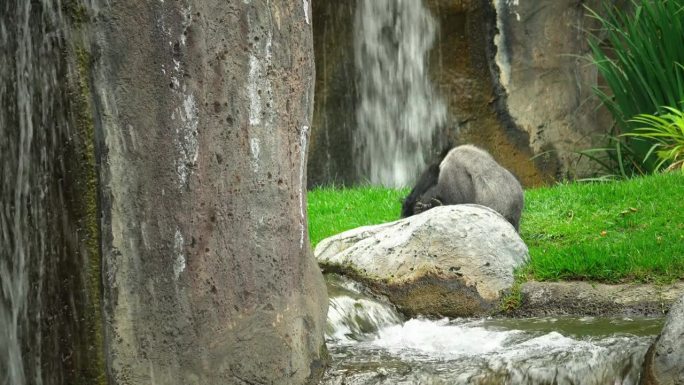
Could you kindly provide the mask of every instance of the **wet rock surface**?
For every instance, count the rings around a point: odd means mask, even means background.
[[[509,312],[508,315],[524,317],[555,316],[575,315],[580,316],[647,316],[658,317],[665,314],[678,297],[684,294],[684,281],[669,285],[623,284],[613,285],[583,282],[536,282],[532,281],[521,284],[521,302],[518,308]]]
[[[671,308],[662,331],[660,335],[647,352],[645,359],[641,385],[679,385],[684,384],[684,296],[681,296]]]
[[[454,205],[438,207],[408,218],[380,225],[363,227],[345,232],[321,241],[314,251],[319,263],[326,272],[339,272],[365,284],[377,293],[384,295],[405,314],[411,316],[421,315],[458,317],[488,314],[514,282],[513,270],[525,263],[529,257],[527,248],[514,229],[501,215],[486,207],[475,205]]]

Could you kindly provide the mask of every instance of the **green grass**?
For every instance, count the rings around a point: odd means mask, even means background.
[[[531,261],[522,273],[529,279],[544,280],[584,280],[613,283],[630,281],[651,282],[665,282],[684,278],[684,174],[676,172],[607,183],[579,183],[559,185],[554,187],[527,190],[525,194],[525,207],[521,223],[521,236],[530,249]],[[392,221],[399,218],[401,198],[409,192],[375,187],[364,187],[356,189],[317,189],[309,192],[309,219],[311,240],[314,245],[324,238],[355,227]]]
[[[311,242],[314,246],[322,239],[350,229],[366,225],[377,224],[397,220],[400,216],[402,198],[409,193],[409,189],[399,190],[371,186],[352,188],[341,188],[329,187],[317,188],[308,192],[308,205],[309,233]]]

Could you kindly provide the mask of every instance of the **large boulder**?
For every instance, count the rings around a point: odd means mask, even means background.
[[[671,308],[661,334],[650,348],[646,355],[641,385],[680,385],[684,384],[684,296],[682,296]]]
[[[511,224],[496,212],[486,207],[477,205],[452,205],[434,208],[418,215],[385,224],[357,228],[326,239],[319,243],[314,252],[324,271],[341,273],[362,282],[379,294],[384,295],[408,316],[422,315],[455,317],[481,315],[490,312],[514,281],[513,271],[528,260],[528,249]]]

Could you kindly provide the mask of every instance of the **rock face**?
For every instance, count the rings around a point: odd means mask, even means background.
[[[91,64],[100,165],[105,331],[109,384],[243,384],[315,382],[325,354],[323,335],[327,302],[323,279],[308,246],[306,215],[306,153],[313,101],[313,55],[310,2],[216,1],[143,2],[136,0],[102,1],[96,21]]]
[[[422,0],[439,24],[438,36],[428,61],[432,82],[447,105],[447,125],[439,135],[448,137],[455,143],[473,143],[493,154],[498,162],[518,176],[524,186],[538,185],[565,176],[575,176],[590,171],[586,164],[578,164],[574,151],[599,145],[597,136],[607,132],[613,123],[610,115],[592,94],[592,87],[599,85],[596,68],[589,63],[588,33],[598,25],[588,16],[584,5],[599,11],[604,1],[549,0],[529,1],[491,0]],[[359,102],[354,65],[353,30],[357,2],[314,1],[315,45],[317,61],[317,93],[311,149],[310,182],[315,185],[332,182],[356,183],[368,177],[354,173],[354,160],[350,145],[356,125],[355,112]],[[618,6],[625,6],[626,0],[611,0]]]
[[[666,322],[660,335],[646,354],[641,384],[644,385],[680,385],[684,384],[684,295],[670,309]]]
[[[597,145],[598,135],[608,132],[612,124],[612,119],[605,108],[598,108],[601,102],[593,95],[592,88],[599,85],[597,69],[591,64],[589,47],[587,43],[588,33],[599,27],[596,21],[588,16],[585,6],[600,12],[605,1],[591,0],[580,3],[574,0],[508,1],[504,0],[494,0],[499,34],[494,37],[496,52],[494,60],[498,69],[498,79],[494,79],[500,86],[501,95],[506,95],[499,107],[505,110],[517,127],[528,135],[528,145],[534,154],[539,154],[547,150],[554,150],[557,158],[557,171],[572,176],[575,171],[583,172],[582,165],[576,165],[576,150],[590,148]],[[624,8],[628,2],[621,0],[610,0],[618,7]]]
[[[520,291],[522,299],[519,307],[511,311],[510,315],[521,317],[565,316],[569,315],[604,316],[639,316],[660,317],[684,292],[684,283],[677,283],[668,286],[633,284],[621,284],[613,285],[584,282],[540,282],[530,281],[522,284]]]
[[[495,211],[480,205],[453,205],[437,207],[415,216],[384,224],[358,228],[326,239],[319,243],[314,252],[319,263],[325,271],[339,272],[362,282],[378,293],[387,296],[401,311],[410,316],[421,315],[458,317],[486,314],[513,284],[513,271],[528,260],[528,250],[511,224]]]
[[[316,55],[316,85],[315,112],[312,124],[311,145],[309,153],[308,172],[308,185],[316,185],[335,182],[343,184],[350,184],[359,179],[353,155],[353,134],[356,123],[355,109],[358,102],[355,78],[353,33],[355,5],[356,1],[312,1],[312,8],[314,17],[313,24]]]

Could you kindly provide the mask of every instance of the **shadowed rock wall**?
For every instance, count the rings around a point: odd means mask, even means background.
[[[108,372],[110,384],[185,384],[300,383],[317,378],[325,352],[323,333],[327,302],[325,285],[309,249],[306,218],[306,154],[313,99],[313,65],[310,2],[220,1],[147,2],[135,0],[101,1],[92,64],[101,160],[104,306]]]
[[[313,29],[316,59],[315,102],[308,167],[309,186],[329,183],[352,184],[358,180],[357,168],[354,159],[353,131],[356,126],[356,108],[358,101],[354,56],[354,16],[356,1],[351,0],[337,1],[314,0],[312,5],[313,15]]]
[[[587,164],[578,164],[574,151],[598,145],[598,135],[607,132],[613,123],[609,115],[592,93],[592,87],[597,84],[597,70],[589,63],[586,36],[596,23],[588,17],[584,5],[598,9],[599,1],[580,2],[569,0],[519,1],[497,0],[423,0],[440,24],[437,41],[428,59],[433,82],[448,106],[446,135],[454,143],[473,143],[489,150],[498,161],[516,174],[525,187],[543,184],[561,178],[586,175],[590,170]],[[347,183],[363,182],[363,176],[353,174],[350,140],[357,102],[353,64],[353,23],[356,1],[319,1],[314,2],[314,41],[317,60],[317,92],[309,173],[310,186],[341,180]]]
[[[556,165],[552,162],[533,162],[529,159],[534,155],[529,146],[529,138],[526,132],[520,129],[510,117],[506,108],[506,96],[502,91],[494,76],[499,68],[492,62],[496,51],[492,38],[497,34],[495,9],[488,1],[468,0],[454,2],[442,0],[425,0],[440,22],[440,38],[433,52],[434,59],[431,60],[433,80],[448,104],[452,126],[447,135],[452,143],[472,143],[486,149],[503,165],[514,173],[525,186],[539,185],[552,179]]]
[[[606,109],[600,107],[600,102],[593,94],[592,88],[598,84],[598,75],[596,67],[590,63],[590,53],[587,41],[589,31],[596,30],[598,23],[588,16],[587,7],[600,11],[603,1],[594,0],[579,2],[571,0],[517,1],[495,0],[499,35],[495,37],[496,51],[495,61],[498,68],[498,82],[506,96],[505,108],[515,124],[529,136],[529,147],[535,155],[552,150],[551,156],[558,159],[554,173],[560,177],[573,177],[586,175],[590,169],[588,164],[576,164],[577,156],[574,151],[599,146],[600,135],[608,132],[612,125],[612,119]],[[622,7],[627,2],[620,0],[611,1]]]

